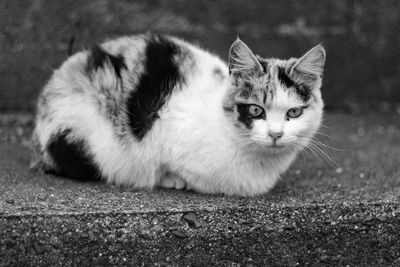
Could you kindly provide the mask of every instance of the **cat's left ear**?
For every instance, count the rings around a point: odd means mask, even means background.
[[[247,45],[238,38],[237,38],[230,48],[229,55],[229,73],[243,77],[249,76],[260,73],[263,69],[260,63],[256,57]]]
[[[291,69],[290,74],[300,79],[304,82],[311,84],[314,83],[322,78],[326,59],[326,54],[325,50],[322,45],[317,45],[310,50],[303,56],[297,60],[297,61]]]

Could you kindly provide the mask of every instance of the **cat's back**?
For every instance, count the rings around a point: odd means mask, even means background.
[[[123,37],[95,45],[89,49],[78,52],[68,58],[53,74],[41,93],[39,98],[38,107],[40,108],[43,103],[42,100],[51,101],[53,97],[72,97],[76,95],[83,96],[81,95],[90,94],[101,93],[101,89],[111,91],[118,88],[118,79],[122,79],[123,72],[127,72],[138,75],[142,70],[141,66],[143,65],[141,58],[146,45],[146,40],[144,35],[139,35],[130,37]],[[128,82],[133,83],[131,76]],[[125,88],[130,87],[126,83]]]
[[[149,116],[154,117],[169,100],[170,96],[176,94],[178,88],[185,87],[186,94],[202,94],[206,87],[205,82],[211,83],[208,87],[213,87],[214,80],[218,81],[220,76],[226,75],[227,70],[225,64],[216,56],[196,46],[174,37],[154,34],[143,34],[111,40],[75,54],[66,60],[53,74],[51,78],[40,94],[37,107],[37,121],[44,121],[48,120],[62,122],[84,121],[86,115],[98,113],[109,120],[119,129],[128,127],[121,122],[130,123],[134,135],[142,140],[144,134],[142,130],[148,128]]]
[[[206,88],[211,91],[212,84],[206,84],[226,71],[226,66],[219,58],[195,46],[174,37],[150,34],[144,34],[111,40],[75,54],[69,58],[55,71],[39,97],[35,130],[33,136],[37,149],[41,154],[40,159],[53,169],[67,169],[81,162],[89,162],[85,169],[84,174],[100,169],[103,176],[110,177],[116,176],[115,171],[121,162],[120,169],[127,173],[119,176],[128,176],[127,163],[121,159],[130,157],[132,161],[140,155],[139,147],[145,148],[156,153],[159,138],[153,138],[155,125],[167,115],[162,112],[167,105],[172,109],[183,108],[185,116],[200,113],[194,107],[203,105],[194,105],[193,101]],[[56,158],[60,154],[72,156],[68,158]],[[98,164],[96,168],[91,168],[93,159]],[[132,147],[132,153],[125,148]],[[70,165],[65,162],[72,160]],[[69,177],[74,174],[66,173]],[[142,161],[138,157],[137,162]]]
[[[38,113],[50,103],[54,102],[59,107],[66,98],[80,98],[97,99],[99,104],[110,99],[114,101],[127,98],[130,92],[138,90],[141,83],[145,85],[147,91],[156,90],[161,91],[168,90],[167,82],[179,82],[170,80],[178,79],[182,82],[192,78],[201,79],[201,71],[215,65],[219,65],[221,70],[225,68],[224,63],[216,56],[196,46],[174,37],[149,33],[145,34],[122,37],[104,42],[93,46],[89,49],[78,52],[67,59],[53,74],[41,93],[38,102]],[[146,81],[151,77],[152,82]]]
[[[36,124],[34,135],[42,150],[54,136],[63,131],[72,129],[81,136],[87,136],[90,131],[90,122],[97,119],[100,128],[110,122],[116,126],[120,124],[123,99],[133,89],[143,68],[142,56],[146,46],[146,35],[141,35],[127,37],[123,37],[93,46],[89,49],[78,52],[68,58],[59,68],[55,70],[39,96],[37,105]]]

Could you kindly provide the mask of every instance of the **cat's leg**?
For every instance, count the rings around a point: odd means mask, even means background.
[[[164,188],[176,189],[180,190],[185,189],[187,185],[185,180],[183,179],[178,175],[172,173],[168,173],[163,177],[161,179],[159,185],[160,186]]]
[[[35,130],[32,136],[31,143],[30,141],[29,148],[31,156],[30,166],[30,170],[34,172],[41,173],[46,173],[52,170],[54,165],[51,160],[48,156],[46,152],[44,151],[43,150],[39,142],[39,139]]]
[[[30,169],[32,172],[39,173],[46,173],[51,172],[54,168],[43,160],[44,159],[37,158],[33,158],[30,162]]]
[[[48,168],[44,161],[43,160],[39,152],[35,149],[36,150],[31,149],[31,154],[30,169],[31,171],[40,173],[45,172]]]

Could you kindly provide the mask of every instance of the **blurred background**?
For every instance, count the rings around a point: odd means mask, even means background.
[[[400,1],[396,0],[341,0],[331,1],[309,0],[298,1],[292,0],[273,1],[257,0],[207,0],[197,1],[175,0],[139,0],[135,1],[119,0],[81,1],[1,0],[0,8],[0,111],[5,112],[33,112],[37,95],[51,74],[71,53],[90,47],[93,43],[119,36],[140,33],[148,31],[172,34],[198,44],[226,59],[229,47],[238,34],[256,53],[266,57],[280,57],[284,58],[301,55],[316,44],[321,43],[326,47],[328,57],[323,88],[323,94],[328,109],[356,113],[376,111],[391,113],[400,113]]]

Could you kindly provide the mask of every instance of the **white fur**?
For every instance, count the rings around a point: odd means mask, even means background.
[[[52,90],[60,95],[48,102],[48,107],[39,112],[51,113],[51,119],[42,119],[39,113],[34,135],[39,141],[41,148],[45,147],[51,135],[61,129],[72,128],[76,130],[75,134],[77,138],[85,138],[91,153],[108,182],[124,185],[132,185],[139,188],[152,188],[158,185],[179,189],[183,187],[180,180],[184,180],[189,188],[206,193],[221,193],[232,195],[252,196],[266,192],[272,188],[282,172],[286,170],[295,158],[298,149],[264,148],[271,144],[266,134],[269,128],[278,131],[283,130],[285,134],[281,141],[295,142],[296,135],[300,132],[313,132],[318,128],[322,114],[322,102],[319,96],[319,91],[315,92],[317,101],[306,110],[304,116],[301,120],[285,122],[283,114],[296,103],[297,99],[286,95],[282,90],[277,90],[276,100],[268,120],[258,121],[254,126],[251,139],[245,140],[238,134],[238,130],[223,111],[223,102],[232,89],[227,65],[217,57],[196,47],[174,38],[179,45],[187,47],[193,54],[196,65],[193,71],[187,73],[186,86],[180,90],[175,90],[167,105],[162,108],[160,115],[142,141],[138,142],[132,137],[121,140],[117,135],[112,123],[96,108],[97,91],[87,78],[76,69],[82,68],[87,55],[83,52],[71,57],[55,74],[44,90]],[[130,50],[130,57],[134,59],[138,57],[142,44],[136,40],[134,48]],[[112,74],[104,73],[102,83],[114,83]],[[223,77],[216,77],[213,71],[217,67],[223,71]],[[47,165],[52,165],[51,159],[44,154],[43,159]],[[82,94],[73,93],[74,88],[84,89]],[[130,70],[136,66],[128,66]]]

